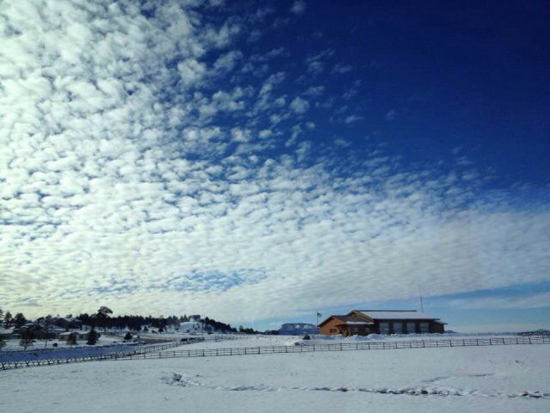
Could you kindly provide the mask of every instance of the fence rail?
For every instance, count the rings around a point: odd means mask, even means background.
[[[32,361],[0,363],[0,369],[6,370],[15,368],[62,364],[98,360],[120,360],[207,357],[292,353],[299,353],[323,351],[385,350],[458,347],[509,345],[521,345],[550,344],[550,337],[544,336],[532,336],[528,337],[486,338],[474,338],[439,340],[382,341],[374,342],[366,342],[301,345],[291,346],[268,346],[201,349],[164,351],[180,345],[183,343],[171,343],[163,345],[153,346],[159,348],[155,349],[129,352],[96,356],[80,357],[56,360],[40,360]]]

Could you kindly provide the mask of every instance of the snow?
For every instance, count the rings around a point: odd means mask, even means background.
[[[43,340],[35,340],[32,344],[28,346],[27,350],[35,350],[50,349],[50,350],[68,347],[70,348],[83,347],[90,347],[84,343],[88,340],[82,339],[77,340],[77,345],[70,345],[64,340],[51,339],[46,342]],[[6,346],[1,349],[0,354],[4,351],[23,351],[24,349],[19,345],[20,341],[19,339],[5,339]],[[110,345],[115,343],[113,342],[121,342],[122,338],[119,337],[107,336],[102,333],[100,338],[99,338],[95,347],[103,345]],[[53,346],[57,343],[57,347]]]
[[[363,311],[357,311],[373,319],[380,320],[394,320],[392,319],[401,320],[413,319],[416,320],[434,320],[438,318],[429,315],[425,313],[414,311],[386,311],[368,310]]]
[[[179,327],[179,331],[183,333],[194,333],[196,334],[201,333],[205,333],[210,330],[205,326],[206,325],[202,322],[194,321],[190,321],[188,322],[184,322],[180,323]]]
[[[425,413],[494,411],[503,412],[550,412],[550,345],[545,345],[506,346],[372,351],[328,352],[228,357],[111,361],[23,369],[0,372],[0,393],[2,397],[2,412],[35,413],[44,412],[69,413],[82,410],[88,413],[123,412],[141,413],[182,411],[238,413],[251,411],[264,412],[387,412],[400,411]],[[291,337],[254,337],[246,339],[224,342],[223,346],[256,345],[291,343]],[[219,346],[220,342],[206,342],[188,345],[180,348]]]

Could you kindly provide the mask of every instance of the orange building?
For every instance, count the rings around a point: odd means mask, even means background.
[[[444,333],[444,323],[437,318],[414,310],[353,310],[345,315],[332,315],[319,324],[320,333],[324,335],[341,335],[345,336],[356,335],[381,334],[402,334],[425,333]]]

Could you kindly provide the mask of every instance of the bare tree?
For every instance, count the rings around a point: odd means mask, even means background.
[[[21,338],[19,344],[22,348],[23,346],[25,350],[33,343],[35,337],[34,332],[29,328],[23,328],[21,332]]]

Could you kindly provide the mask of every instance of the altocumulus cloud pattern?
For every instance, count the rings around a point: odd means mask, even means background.
[[[285,48],[272,48],[250,55],[243,50],[260,37],[269,7],[227,15],[219,1],[134,1],[5,1],[0,9],[0,302],[7,307],[65,312],[94,309],[98,302],[115,306],[117,311],[138,313],[144,308],[159,314],[199,311],[223,319],[247,320],[296,314],[314,306],[410,297],[418,284],[429,284],[432,296],[544,280],[550,258],[547,242],[550,229],[550,212],[544,204],[519,205],[507,196],[481,196],[485,177],[471,165],[458,161],[442,167],[405,165],[379,148],[352,149],[344,137],[321,143],[313,112],[331,107],[319,77],[348,75],[352,69],[343,62],[328,64],[335,51],[327,50],[308,56],[291,56]],[[284,70],[272,70],[277,59],[294,59],[302,64],[304,77],[291,89],[292,76]],[[286,13],[291,20],[308,11],[305,2],[298,2]],[[339,117],[342,125],[356,124],[363,117],[352,112]]]

